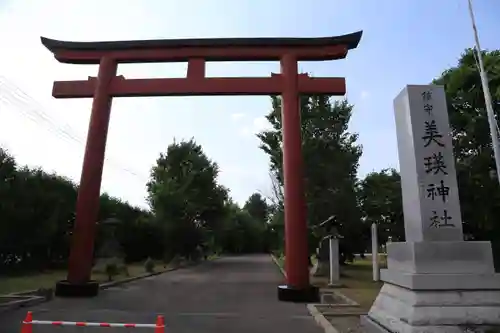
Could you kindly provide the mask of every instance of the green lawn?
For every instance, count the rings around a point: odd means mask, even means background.
[[[45,273],[22,276],[4,277],[0,277],[0,295],[42,288],[49,288],[54,287],[55,283],[59,280],[65,279],[67,272],[59,269],[58,271],[46,272]],[[128,277],[123,274],[118,275],[113,278],[114,281],[127,278],[146,274],[143,263],[129,264],[128,267],[129,276]],[[101,273],[93,273],[92,278],[101,282],[105,282],[109,280],[106,275]],[[163,263],[157,263],[155,267],[156,271],[160,271],[166,269]]]
[[[344,286],[338,290],[343,294],[359,303],[361,307],[367,310],[371,307],[382,286],[383,282],[374,282],[372,276],[372,269],[371,258],[364,259],[357,259],[351,264],[341,268],[341,282]]]
[[[275,258],[279,266],[283,269],[284,269],[284,256],[282,255],[278,256],[275,256]]]
[[[340,283],[344,286],[340,288],[336,288],[336,290],[359,303],[362,308],[368,310],[377,296],[382,285],[382,282],[374,282],[372,276],[372,267],[371,256],[364,259],[355,259],[354,262],[345,266],[341,266],[341,274]],[[328,284],[328,278],[324,278],[312,277],[312,283],[320,287],[326,287]],[[380,256],[380,268],[386,268],[386,261],[385,256]]]
[[[368,310],[378,294],[383,282],[374,282],[372,279],[372,266],[371,257],[368,257],[364,259],[357,258],[353,263],[341,267],[341,277],[340,281],[343,287],[334,289],[359,303],[362,308]],[[311,283],[319,287],[327,287],[329,282],[328,277],[311,277]],[[380,268],[386,268],[386,259],[385,255],[380,255]],[[284,256],[274,256],[281,267],[284,265]],[[313,258],[313,264],[317,258]]]

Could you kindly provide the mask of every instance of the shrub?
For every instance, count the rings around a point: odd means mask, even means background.
[[[106,274],[108,277],[108,281],[112,281],[114,276],[118,275],[119,273],[118,265],[114,262],[111,262],[106,264],[105,269]]]
[[[154,261],[153,261],[149,256],[144,265],[147,273],[154,273],[155,265]]]

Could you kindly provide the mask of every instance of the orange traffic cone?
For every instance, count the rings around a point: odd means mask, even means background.
[[[158,315],[157,318],[156,322],[155,333],[164,333],[165,331],[164,317],[162,315]],[[23,333],[31,333],[31,331],[29,332],[20,332]]]
[[[22,324],[21,331],[21,333],[32,333],[32,323],[31,325],[32,319],[32,312],[30,311],[28,311],[26,316]]]

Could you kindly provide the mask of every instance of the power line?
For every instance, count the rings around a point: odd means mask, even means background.
[[[23,92],[18,87],[13,85],[6,81],[4,77],[0,76],[0,86],[2,94],[0,96],[0,100],[6,104],[11,106],[20,112],[21,114],[37,124],[44,127],[62,139],[66,141],[69,139],[78,143],[82,143],[81,139],[78,138],[68,130],[63,130],[60,125],[56,124],[51,117],[46,114],[41,106],[37,105],[36,101],[27,95],[23,95]],[[34,103],[37,107],[32,107]]]
[[[85,146],[84,140],[76,134],[74,130],[69,124],[65,123],[62,125],[56,121],[46,112],[41,104],[4,76],[0,75],[0,102],[6,105],[9,105],[19,111],[23,116],[52,133],[62,140],[68,143],[77,143],[80,147]],[[105,158],[106,162],[113,168],[123,171],[135,177],[145,184],[147,182],[146,178],[142,176],[137,172],[122,166],[111,158]]]

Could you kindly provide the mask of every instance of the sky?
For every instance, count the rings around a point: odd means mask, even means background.
[[[60,174],[79,182],[91,104],[91,99],[56,100],[50,96],[53,80],[80,80],[97,74],[97,66],[59,64],[40,42],[40,36],[71,41],[237,37],[313,37],[334,36],[363,30],[363,36],[357,49],[351,50],[345,60],[299,63],[299,69],[314,76],[346,77],[347,98],[355,107],[349,131],[358,133],[363,150],[358,177],[389,167],[399,168],[393,109],[393,100],[406,84],[428,84],[444,70],[454,65],[465,48],[473,46],[473,36],[467,9],[467,0],[225,0],[46,0],[42,1],[0,0],[0,145],[14,155],[18,163]],[[258,147],[260,142],[254,135],[268,126],[265,116],[271,109],[270,99],[266,97],[218,97],[114,98],[101,190],[137,206],[146,207],[146,183],[152,166],[158,157],[175,140],[195,138],[210,158],[219,164],[221,171],[219,182],[230,188],[232,198],[241,204],[255,191],[270,195],[271,187],[268,172],[268,158]],[[500,13],[500,1],[474,0],[474,6],[482,49],[500,49],[500,21],[496,19]],[[269,76],[271,72],[279,72],[279,64],[274,62],[235,63],[208,63],[206,76]],[[128,78],[167,77],[184,77],[188,65],[181,64],[137,64],[120,65],[118,73]]]

